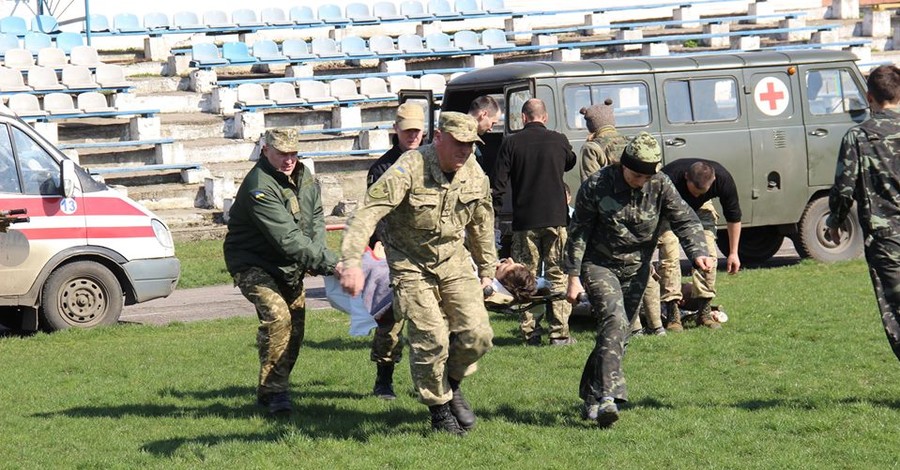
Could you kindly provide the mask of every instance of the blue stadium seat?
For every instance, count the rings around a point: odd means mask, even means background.
[[[24,48],[29,50],[36,55],[40,49],[50,47],[52,46],[52,40],[50,35],[48,34],[37,32],[29,32],[25,34],[23,42]],[[78,33],[69,33],[73,35]],[[79,39],[82,36],[78,35]]]
[[[54,33],[59,31],[59,26],[56,18],[51,15],[37,15],[32,19],[31,26],[32,31],[42,32],[47,34]]]
[[[194,29],[199,28],[202,26],[196,13],[189,11],[181,11],[175,13],[173,16],[173,27],[176,29]]]
[[[141,25],[136,15],[128,13],[121,13],[113,16],[113,31],[121,33],[127,33],[142,32],[147,31]]]
[[[287,39],[282,44],[282,53],[292,61],[301,61],[315,58],[314,54],[310,53],[309,47],[306,41],[302,39]]]
[[[148,12],[143,17],[143,25],[146,30],[151,31],[161,29],[168,29],[170,25],[168,16],[164,13],[160,12]]]
[[[350,23],[350,20],[343,15],[340,7],[335,4],[326,4],[319,5],[317,12],[319,19],[327,24],[338,25],[345,25]]]
[[[191,58],[190,66],[194,67],[205,68],[213,67],[227,64],[227,61],[220,56],[218,47],[214,44],[210,43],[198,43],[191,46]]]
[[[14,34],[18,36],[24,36],[28,31],[26,22],[23,18],[14,16],[8,16],[0,19],[0,33]]]
[[[84,40],[81,34],[69,32],[58,33],[56,40],[56,46],[68,54],[70,53],[73,47],[77,46],[84,45]]]
[[[399,14],[398,13],[397,7],[393,1],[378,1],[373,6],[372,13],[383,22],[390,21],[397,21],[406,19],[406,17]]]
[[[357,2],[347,3],[345,10],[345,17],[349,19],[354,24],[374,24],[379,22],[379,19],[372,15],[367,4]]]
[[[109,20],[105,15],[101,14],[90,14],[90,32],[104,32],[109,31]]]
[[[270,26],[288,26],[294,23],[289,20],[283,9],[276,7],[271,7],[267,8],[263,8],[260,13],[260,21]],[[255,44],[254,49],[255,51]]]
[[[237,25],[240,27],[257,27],[264,26],[264,23],[259,21],[255,12],[250,9],[243,8],[232,11],[232,23]]]
[[[358,36],[351,35],[343,38],[340,43],[340,51],[350,57],[372,56],[372,51],[368,48],[364,39]]]
[[[292,7],[289,11],[289,19],[294,23],[298,25],[313,25],[320,24],[323,22],[316,18],[311,7],[303,5],[305,6],[298,6]]]
[[[6,33],[0,33],[0,55],[4,54],[7,50],[20,48],[19,38],[15,35]]]
[[[225,42],[222,47],[222,56],[230,65],[250,64],[258,62],[256,58],[250,55],[248,47],[246,43],[239,41],[235,41],[231,42]]]
[[[252,52],[254,57],[261,62],[283,62],[287,60],[287,57],[280,52],[278,46],[273,40],[258,40],[253,43]]]

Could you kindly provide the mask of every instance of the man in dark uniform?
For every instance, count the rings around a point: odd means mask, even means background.
[[[729,241],[729,251],[726,262],[727,273],[736,274],[741,266],[738,251],[741,229],[741,212],[737,189],[732,175],[719,163],[707,160],[689,158],[676,160],[663,167],[661,171],[669,176],[679,194],[696,213],[702,223],[710,256],[716,257],[716,226],[719,217],[711,201],[719,197],[727,224],[726,229]],[[659,238],[659,282],[661,289],[660,300],[666,304],[668,323],[667,328],[672,331],[681,331],[682,327],[678,303],[682,298],[679,242],[671,230],[665,229]],[[720,324],[713,319],[711,313],[711,303],[716,294],[716,269],[706,272],[694,269],[692,273],[692,298],[700,300],[701,304],[696,320],[697,325],[713,329],[721,328]]]
[[[900,324],[897,317],[900,312],[900,114],[897,109],[900,99],[900,69],[892,65],[882,65],[872,71],[867,80],[867,99],[871,108],[871,117],[859,126],[850,129],[843,138],[836,169],[835,182],[829,197],[830,215],[826,221],[829,236],[834,243],[841,244],[841,227],[846,221],[852,205],[856,200],[859,221],[865,236],[865,255],[887,338],[895,355],[900,359]]]
[[[295,129],[283,128],[267,131],[259,160],[245,177],[235,197],[224,243],[224,256],[228,270],[244,296],[255,306],[260,322],[257,337],[260,365],[256,402],[274,414],[292,411],[289,393],[289,376],[298,356],[304,333],[305,317],[305,297],[303,278],[306,273],[324,274],[336,272],[337,256],[326,248],[323,211],[319,189],[310,170],[298,162],[299,136]]]
[[[563,179],[564,173],[575,166],[576,156],[566,136],[546,128],[548,116],[544,103],[539,99],[529,99],[522,107],[524,129],[504,139],[499,150],[496,169],[492,182],[494,213],[500,213],[507,187],[512,186],[513,217],[512,257],[530,268],[537,277],[542,273],[554,291],[561,292],[566,288],[566,276],[562,269],[563,251],[566,241],[566,227],[568,216],[567,196]],[[570,337],[568,323],[571,307],[564,299],[554,302],[545,309],[551,345],[568,345],[575,341]],[[540,317],[526,310],[522,315],[520,327],[526,345],[539,345],[541,341]]]
[[[608,166],[590,176],[582,185],[577,197],[566,250],[565,267],[568,278],[567,299],[574,305],[583,291],[581,277],[585,279],[588,294],[597,319],[597,343],[586,361],[580,385],[580,396],[584,401],[583,418],[596,420],[600,427],[609,426],[618,419],[617,402],[626,402],[627,394],[621,363],[628,331],[639,306],[648,280],[652,252],[656,244],[661,222],[666,219],[675,233],[683,242],[688,256],[698,268],[707,271],[714,267],[715,259],[708,256],[702,227],[695,213],[681,198],[668,178],[658,173],[661,157],[658,143],[649,133],[642,132],[626,146],[619,163]]]
[[[370,359],[377,364],[376,379],[372,394],[387,401],[397,398],[391,383],[395,366],[402,358],[402,333],[405,323],[402,319],[396,319],[392,308],[390,307],[376,319],[376,327],[371,347]],[[423,107],[411,102],[405,102],[398,107],[394,127],[396,135],[396,143],[370,167],[367,180],[367,187],[371,187],[398,159],[405,151],[417,149],[421,144],[425,124]],[[370,240],[370,246],[374,248],[374,243],[381,238],[378,232],[385,228],[381,222]]]

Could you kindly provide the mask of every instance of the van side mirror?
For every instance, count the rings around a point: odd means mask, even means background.
[[[75,184],[75,179],[77,176],[75,169],[75,165],[73,161],[69,159],[63,159],[61,166],[61,182],[62,196],[69,199],[74,194]]]

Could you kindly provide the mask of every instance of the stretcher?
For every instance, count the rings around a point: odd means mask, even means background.
[[[535,307],[542,306],[547,306],[555,301],[566,300],[566,292],[553,292],[546,288],[538,289],[535,295],[521,301],[516,301],[512,300],[508,297],[501,299],[503,301],[495,301],[494,290],[491,286],[487,286],[483,290],[485,301],[485,305],[489,310],[498,312],[518,315]],[[586,293],[582,292],[578,297],[579,306],[585,305],[589,310],[589,301]]]

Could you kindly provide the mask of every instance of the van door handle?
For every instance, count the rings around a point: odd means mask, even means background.
[[[823,137],[828,135],[828,131],[825,129],[817,129],[810,131],[808,134],[811,136],[819,137]]]
[[[685,145],[685,140],[680,138],[675,138],[673,139],[668,139],[664,141],[665,145],[675,147],[680,147]]]

